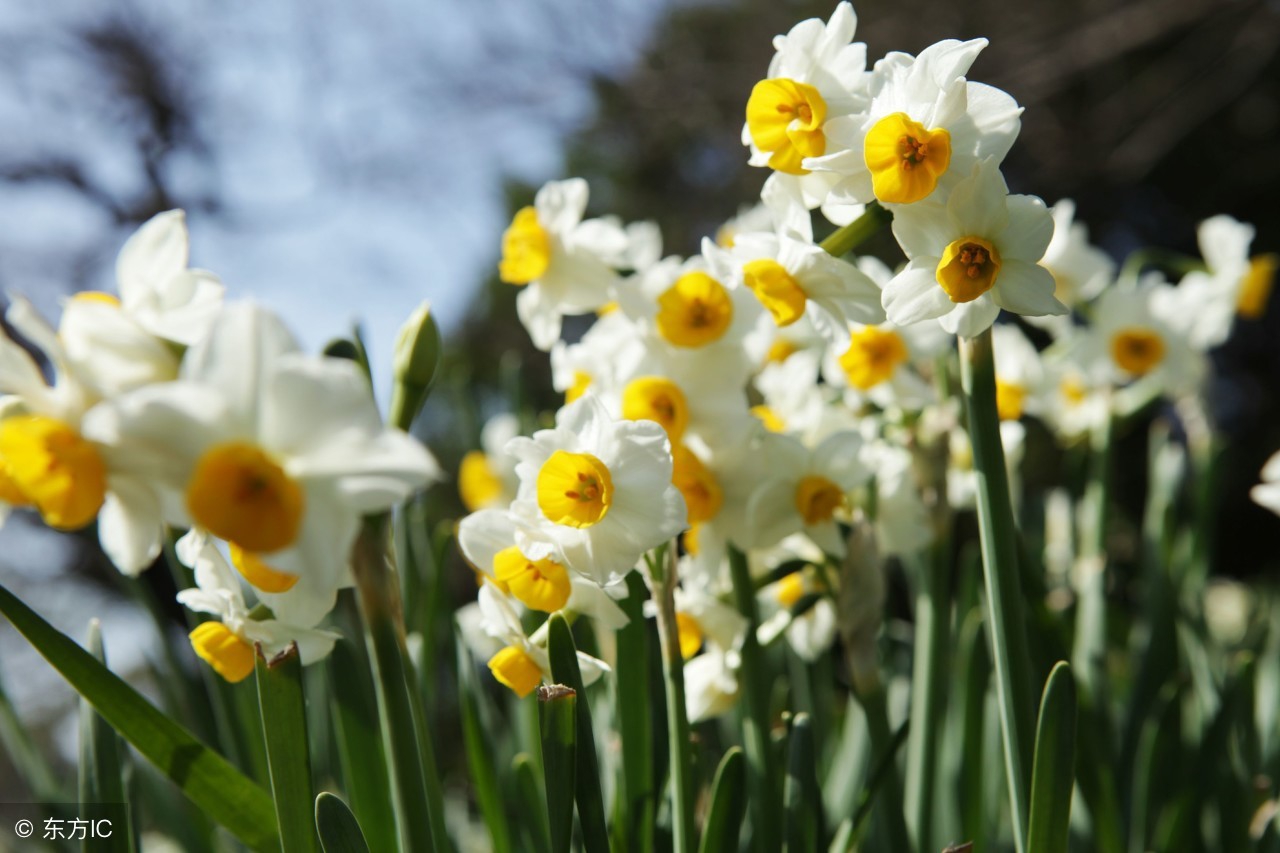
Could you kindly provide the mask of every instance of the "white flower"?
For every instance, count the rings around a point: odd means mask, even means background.
[[[756,83],[748,101],[741,141],[751,149],[750,165],[767,166],[775,170],[769,181],[797,184],[809,208],[817,207],[825,197],[832,181],[827,175],[811,174],[802,161],[825,154],[828,146],[824,130],[829,121],[861,111],[866,105],[866,46],[852,41],[857,19],[849,2],[841,2],[826,24],[815,18],[798,23],[787,35],[774,38],[776,53],[769,66],[766,79]]]
[[[481,627],[486,634],[504,644],[503,648],[489,658],[488,665],[495,678],[522,697],[529,695],[541,682],[551,680],[551,670],[548,654],[545,648],[545,631],[535,632],[536,639],[526,635],[515,604],[494,585],[486,582],[478,594]],[[611,668],[605,662],[582,652],[576,653],[583,684],[592,684]]]
[[[166,508],[170,524],[199,527],[231,543],[233,561],[283,621],[312,625],[331,609],[338,589],[351,583],[348,558],[362,515],[391,508],[439,476],[435,461],[415,439],[383,425],[364,376],[352,361],[299,354],[293,339],[275,316],[250,303],[227,306],[206,339],[187,353],[181,381],[137,389],[95,409],[85,429],[168,487]]]
[[[790,534],[802,531],[826,553],[839,557],[845,554],[845,543],[836,523],[836,514],[847,507],[849,492],[866,481],[869,474],[859,458],[862,442],[858,433],[845,432],[832,435],[811,451],[787,435],[768,434],[761,452],[768,472],[750,497],[747,508],[749,547],[767,547],[777,543]]]
[[[828,349],[822,365],[824,379],[834,388],[845,388],[844,399],[847,406],[855,411],[863,408],[868,401],[884,410],[897,409],[917,411],[935,398],[934,388],[919,373],[917,366],[927,362],[946,349],[952,341],[937,324],[925,322],[903,327],[887,323],[852,328],[841,343]]]
[[[885,287],[882,297],[889,320],[902,326],[937,317],[945,331],[972,338],[992,325],[1001,308],[1022,315],[1062,314],[1068,309],[1053,297],[1053,275],[1037,264],[1052,237],[1054,221],[1040,199],[1030,196],[1009,194],[995,162],[988,160],[975,166],[973,173],[954,187],[946,204],[921,203],[898,209],[893,224],[893,232],[910,261]]]
[[[1009,95],[990,86],[966,81],[964,76],[986,42],[983,38],[964,42],[948,40],[929,46],[917,57],[893,52],[877,63],[870,80],[871,101],[866,111],[830,120],[827,127],[829,146],[825,155],[806,158],[804,167],[833,175],[831,201],[840,204],[865,203],[875,200],[891,204],[910,204],[927,199],[945,201],[945,193],[972,170],[976,163],[989,158],[999,165],[1019,133],[1021,109]]]
[[[210,538],[201,531],[192,530],[178,541],[176,549],[179,560],[193,568],[197,588],[178,592],[177,600],[191,610],[216,616],[225,632],[217,630],[216,623],[206,623],[191,633],[196,652],[229,680],[240,680],[233,675],[246,676],[245,661],[254,659],[253,646],[260,645],[267,661],[296,644],[302,665],[315,663],[328,655],[341,635],[335,632],[315,629],[313,624],[293,624],[275,619],[254,619],[245,601],[239,580]]]
[[[592,576],[603,584],[633,568],[645,552],[677,536],[686,526],[686,507],[680,493],[672,484],[672,455],[666,432],[650,421],[613,421],[596,397],[588,395],[559,411],[555,428],[537,432],[530,438],[515,438],[507,448],[518,460],[519,491],[510,511],[522,517],[537,519],[541,539],[517,531],[516,543],[528,558],[539,559],[557,554],[570,569]]]
[[[1250,492],[1252,499],[1260,505],[1280,515],[1280,451],[1268,458],[1260,473],[1261,481],[1258,485],[1253,486]]]
[[[98,518],[98,533],[104,551],[120,571],[133,576],[150,565],[160,552],[163,532],[159,498],[153,480],[110,443],[92,434],[90,408],[98,399],[97,393],[72,365],[58,337],[26,300],[16,299],[6,313],[7,322],[47,357],[54,370],[54,383],[48,386],[40,369],[27,352],[6,337],[0,336],[0,419],[0,524],[11,506],[30,506],[39,510],[46,523],[58,529],[77,529]]]
[[[810,216],[798,196],[778,184],[765,187],[764,200],[773,212],[776,229],[772,232],[738,234],[732,249],[727,251],[708,245],[704,250],[713,270],[720,278],[732,278],[755,295],[778,327],[786,327],[805,317],[828,341],[839,342],[846,336],[850,323],[874,323],[884,320],[879,287],[855,265],[834,257],[814,244]]]
[[[1069,307],[1076,307],[1095,299],[1112,280],[1115,272],[1115,263],[1107,254],[1090,243],[1086,226],[1075,219],[1075,203],[1069,199],[1061,199],[1051,208],[1054,224],[1053,236],[1040,263],[1053,275],[1055,283],[1055,298]],[[1031,317],[1028,322],[1049,329],[1059,338],[1070,332],[1071,322],[1069,318]]]
[[[1139,380],[1160,392],[1176,395],[1193,391],[1198,385],[1205,371],[1204,357],[1190,345],[1186,333],[1178,330],[1189,318],[1171,316],[1169,312],[1179,307],[1178,301],[1171,296],[1174,287],[1166,283],[1156,274],[1147,277],[1135,287],[1108,289],[1097,302],[1094,313],[1095,323],[1070,342],[1070,357],[1098,380],[1118,384]]]
[[[505,445],[519,433],[519,422],[514,414],[500,413],[487,420],[481,432],[481,449],[467,452],[460,463],[458,475],[459,494],[465,507],[471,512],[493,506],[505,506],[514,498],[518,480],[515,474],[515,461],[505,453]]]
[[[625,265],[633,243],[618,222],[602,219],[582,220],[588,200],[588,185],[578,178],[545,184],[537,193],[534,205],[518,211],[503,237],[503,256],[499,268],[502,281],[523,287],[517,299],[517,313],[537,348],[547,352],[559,338],[563,315],[592,312],[611,300],[617,283],[616,269]]]
[[[875,523],[876,543],[882,554],[900,555],[918,552],[929,544],[933,537],[933,530],[914,471],[912,454],[907,449],[883,440],[877,440],[866,443],[862,458],[865,465],[873,472],[875,495]]]
[[[740,693],[736,673],[741,661],[739,653],[735,650],[728,651],[712,646],[705,652],[685,662],[683,670],[686,693],[686,712],[690,723],[701,722],[721,715],[732,709]]]
[[[1045,377],[1040,355],[1034,346],[1015,324],[1001,324],[995,326],[992,331],[996,386],[996,398],[998,414],[1002,420],[1018,420],[1025,414],[1039,414]]]
[[[1255,321],[1265,313],[1280,260],[1274,253],[1250,258],[1249,249],[1255,235],[1255,228],[1225,215],[1218,215],[1202,222],[1197,231],[1198,242],[1207,270],[1189,272],[1177,286],[1160,296],[1167,304],[1163,310],[1175,327],[1185,333],[1192,346],[1202,351],[1218,346],[1228,338],[1236,315]]]

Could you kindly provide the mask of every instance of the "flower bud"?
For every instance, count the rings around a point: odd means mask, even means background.
[[[394,383],[390,405],[389,420],[391,425],[408,431],[425,402],[434,379],[440,359],[440,337],[438,328],[431,314],[429,303],[424,301],[413,313],[402,327],[397,338],[393,364]]]

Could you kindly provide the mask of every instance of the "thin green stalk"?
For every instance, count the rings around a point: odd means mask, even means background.
[[[620,603],[630,622],[617,632],[616,716],[620,738],[622,769],[617,805],[618,818],[613,828],[614,849],[644,851],[652,848],[655,802],[654,768],[652,758],[654,736],[649,679],[652,624],[644,617],[643,606],[646,596],[644,580],[638,571],[627,575],[628,597]]]
[[[656,616],[664,672],[670,760],[673,837],[675,853],[693,853],[697,845],[693,808],[695,795],[691,733],[687,713],[683,667],[675,609],[676,566],[674,549],[667,545],[659,551],[650,563],[653,597],[658,606]]]
[[[887,698],[883,685],[878,683],[855,693],[866,715],[869,738],[873,749],[872,765],[876,768],[867,784],[869,794],[880,793],[881,815],[884,819],[884,828],[889,838],[889,849],[896,851],[909,851],[916,849],[911,844],[905,820],[902,783],[895,757],[899,746],[909,737],[910,723],[906,724],[896,735],[891,728],[887,708]],[[869,798],[864,807],[870,808],[872,802]],[[860,821],[855,818],[855,828]]]
[[[1073,652],[1074,667],[1082,689],[1102,702],[1106,699],[1103,680],[1107,638],[1106,613],[1106,591],[1107,583],[1105,538],[1109,510],[1113,436],[1113,418],[1109,414],[1094,432],[1089,480],[1085,495],[1088,522],[1081,550],[1082,577],[1080,583],[1075,640]]]
[[[444,824],[443,805],[430,740],[421,736],[425,731],[425,719],[422,713],[414,673],[408,659],[399,604],[399,586],[388,558],[386,535],[387,516],[368,517],[354,549],[353,565],[374,675],[385,751],[391,766],[396,818],[404,848],[413,851],[446,851],[451,849]]]
[[[962,385],[966,400],[977,487],[977,507],[987,598],[988,618],[1011,807],[1015,825],[1014,838],[1019,853],[1026,851],[1033,741],[1032,704],[1025,623],[1027,617],[1021,593],[1015,529],[996,403],[991,329],[986,330],[973,339],[960,338]]]
[[[130,851],[133,846],[128,801],[125,792],[123,756],[125,752],[115,731],[95,710],[87,700],[81,698],[80,727],[79,796],[83,817],[100,815],[103,804],[120,806],[119,819],[113,810],[113,831],[108,839],[84,839],[82,845],[84,852],[101,851],[105,853],[116,851]],[[86,645],[88,651],[105,666],[106,660],[99,620],[93,619],[90,624]]]
[[[875,201],[871,201],[866,207],[865,211],[860,217],[849,224],[840,228],[821,242],[819,246],[835,257],[843,257],[875,234],[885,225],[892,221],[892,213]]]
[[[936,798],[941,734],[945,715],[951,641],[950,574],[949,555],[940,547],[934,547],[923,560],[919,553],[914,560],[917,578],[915,621],[915,639],[910,710],[911,732],[907,747],[906,797],[916,849],[928,851],[938,848],[934,838],[934,818],[939,810]]]
[[[747,621],[741,652],[741,664],[738,675],[742,685],[742,703],[743,741],[748,771],[748,790],[755,805],[747,809],[753,816],[753,846],[760,853],[771,853],[779,848],[781,842],[776,821],[765,818],[766,813],[778,803],[781,790],[770,735],[768,670],[756,638],[760,619],[745,554],[730,545],[728,555],[736,606]]]

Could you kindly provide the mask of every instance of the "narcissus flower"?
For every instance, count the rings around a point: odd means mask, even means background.
[[[1068,198],[1057,202],[1051,210],[1054,223],[1053,236],[1040,263],[1053,275],[1055,283],[1055,298],[1069,307],[1077,307],[1096,298],[1113,279],[1116,264],[1107,254],[1090,243],[1086,226],[1075,219],[1075,203]],[[1057,335],[1069,334],[1070,319],[1053,320],[1043,317],[1032,317],[1030,323],[1048,328]]]
[[[1251,498],[1260,505],[1280,515],[1280,451],[1270,457],[1265,464],[1260,474],[1261,482],[1253,487],[1250,492]]]
[[[195,652],[230,683],[241,681],[253,672],[257,657],[254,646],[259,645],[268,661],[296,643],[301,662],[305,665],[319,661],[328,655],[341,634],[315,628],[313,624],[291,624],[271,618],[254,619],[244,598],[239,581],[224,557],[206,534],[194,529],[179,540],[175,548],[180,561],[193,568],[197,588],[178,592],[178,601],[193,611],[214,615],[218,620],[205,622],[191,632],[190,638]]]
[[[515,461],[504,452],[505,445],[519,433],[518,419],[509,413],[502,413],[489,418],[481,432],[481,449],[467,452],[461,461],[458,474],[458,489],[463,504],[470,511],[509,504],[514,497],[518,481],[514,472]]]
[[[768,166],[776,171],[772,180],[781,176],[799,183],[812,209],[824,198],[831,181],[823,176],[812,176],[804,165],[805,158],[821,157],[828,149],[825,128],[830,121],[859,111],[866,104],[866,45],[852,42],[857,20],[850,3],[839,3],[828,23],[813,18],[797,24],[787,35],[774,38],[776,53],[769,66],[766,78],[755,85],[746,105],[746,118],[741,141],[751,149],[751,166]]]
[[[94,410],[93,434],[116,447],[168,488],[169,523],[197,527],[231,543],[237,566],[281,619],[296,624],[313,624],[332,608],[338,588],[350,584],[348,558],[361,515],[390,508],[438,477],[438,468],[429,453],[411,436],[383,426],[365,378],[351,361],[302,355],[278,318],[255,305],[239,304],[226,307],[208,336],[184,359],[182,380],[132,391]]]
[[[1002,161],[1019,132],[1021,109],[1009,95],[990,86],[964,80],[970,66],[987,42],[983,38],[964,42],[946,40],[928,47],[917,57],[895,52],[878,61],[870,79],[871,102],[865,112],[831,120],[826,128],[830,143],[825,155],[812,155],[803,164],[818,173],[829,173],[835,179],[829,200],[839,204],[864,203],[874,200],[893,205],[910,205],[930,198],[944,202],[946,191],[969,174],[978,160]]]
[[[788,435],[771,434],[765,438],[765,452],[768,472],[748,500],[747,515],[751,547],[767,547],[775,545],[788,535],[802,531],[826,553],[839,557],[845,554],[845,542],[838,529],[837,518],[848,509],[849,492],[866,481],[870,474],[859,458],[862,441],[857,433],[843,432],[831,435],[812,451]]]
[[[686,504],[672,481],[672,459],[669,438],[661,426],[651,421],[615,421],[595,396],[588,395],[559,411],[554,429],[538,431],[532,438],[515,438],[507,448],[518,460],[519,490],[511,512],[537,521],[541,539],[517,531],[516,541],[525,556],[536,560],[559,553],[569,568],[596,578],[602,585],[633,568],[643,553],[673,538],[686,527]]]
[[[772,211],[776,227],[772,232],[738,234],[732,249],[723,251],[708,246],[706,253],[713,269],[723,278],[731,277],[756,296],[777,327],[787,327],[806,317],[818,332],[831,341],[840,341],[846,334],[850,323],[875,323],[884,319],[879,287],[856,266],[834,257],[814,244],[810,216],[797,195],[780,185],[767,186],[763,198]]]
[[[972,338],[991,326],[1002,308],[1021,315],[1064,314],[1068,309],[1054,297],[1054,278],[1039,262],[1053,234],[1053,219],[1039,198],[1009,194],[995,161],[987,160],[975,167],[973,173],[955,186],[946,204],[922,203],[898,210],[893,223],[893,232],[910,261],[884,288],[883,301],[889,320],[901,326],[936,318],[947,332]]]
[[[538,192],[533,205],[519,209],[503,237],[499,274],[502,281],[523,288],[517,299],[517,313],[537,348],[547,351],[559,340],[563,315],[592,312],[616,297],[617,269],[626,264],[630,241],[619,223],[603,219],[583,220],[588,198],[588,185],[582,178],[545,184]]]

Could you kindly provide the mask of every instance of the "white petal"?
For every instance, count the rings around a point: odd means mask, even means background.
[[[121,572],[130,576],[136,576],[151,565],[161,552],[164,529],[158,495],[143,479],[124,476],[114,476],[109,479],[109,489],[98,519],[99,537],[103,550]]]
[[[298,351],[298,345],[279,317],[261,306],[248,302],[225,305],[211,328],[208,337],[187,352],[181,368],[182,377],[214,386],[221,392],[245,424],[254,426],[257,422],[259,401],[263,398],[267,380],[280,356]]]
[[[939,318],[951,311],[954,305],[938,283],[936,277],[937,258],[921,258],[913,261],[887,284],[882,293],[882,303],[889,321],[897,325],[904,326],[930,319]]]
[[[147,304],[159,288],[172,277],[185,270],[188,260],[188,241],[184,211],[172,210],[154,216],[140,227],[126,242],[117,258],[116,273],[122,301],[126,309]]]
[[[956,305],[952,311],[940,318],[940,323],[947,332],[968,338],[975,337],[993,324],[1001,308],[992,300],[990,292],[966,303]]]
[[[1013,313],[1033,316],[1066,314],[1068,309],[1054,297],[1054,279],[1048,271],[1036,263],[1014,259],[1003,262],[995,286],[988,294],[995,304]]]

